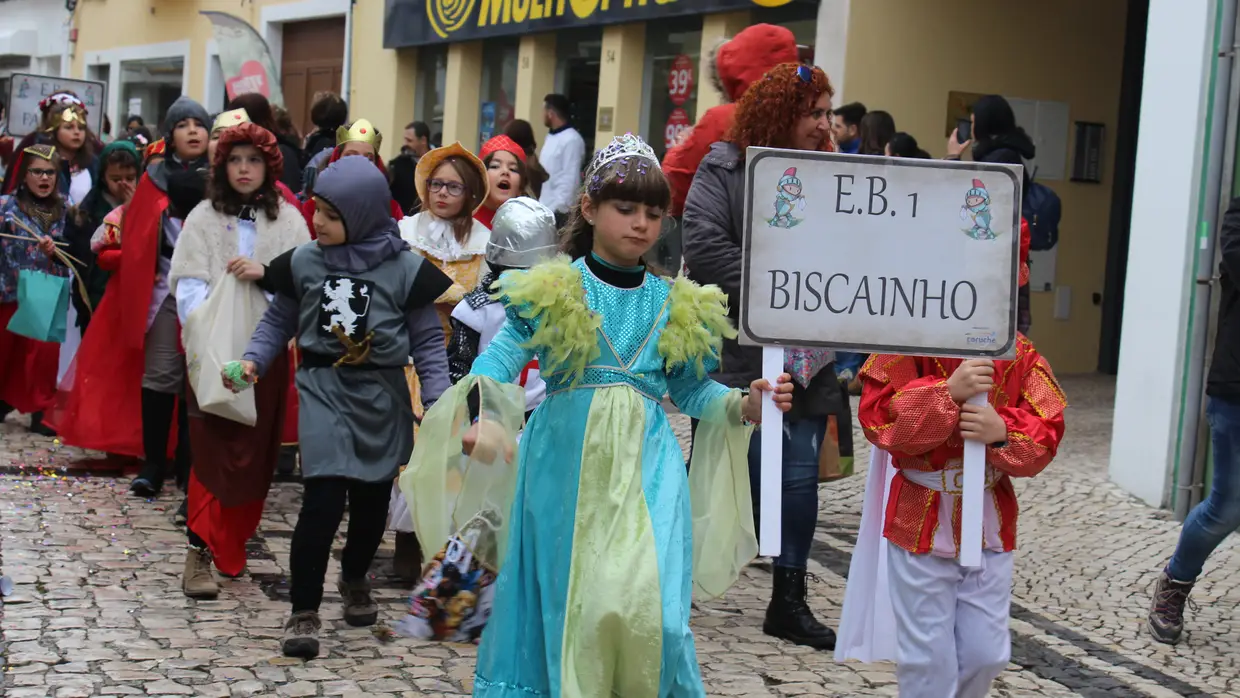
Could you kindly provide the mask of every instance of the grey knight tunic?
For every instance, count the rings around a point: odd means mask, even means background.
[[[405,369],[412,355],[421,382],[424,401],[431,404],[449,385],[444,337],[433,302],[452,282],[433,265],[411,252],[402,253],[362,273],[328,271],[317,243],[307,243],[275,259],[267,269],[268,282],[279,294],[255,333],[244,358],[257,362],[261,374],[296,332],[302,360],[295,376],[299,399],[299,434],[303,477],[343,477],[372,482],[391,480],[412,453],[414,417]],[[358,366],[334,364],[347,353],[348,345],[361,343],[370,338],[370,353]],[[348,338],[347,344],[331,329],[338,325]]]

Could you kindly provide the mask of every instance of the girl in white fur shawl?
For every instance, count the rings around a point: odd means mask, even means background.
[[[172,260],[170,279],[182,326],[227,274],[265,290],[263,294],[249,294],[254,305],[247,317],[261,318],[273,296],[265,288],[266,265],[282,253],[311,240],[303,216],[275,189],[284,163],[273,134],[253,123],[241,123],[225,132],[218,143],[208,187],[209,199],[197,206],[185,220]],[[257,421],[253,427],[200,411],[191,389],[189,397],[190,439],[193,459],[188,492],[188,549],[182,591],[192,598],[215,598],[220,590],[211,568],[212,564],[228,577],[242,573],[246,560],[245,543],[256,531],[279,453],[288,371],[285,365],[268,371],[266,379],[255,390]],[[248,337],[255,327],[242,328]]]

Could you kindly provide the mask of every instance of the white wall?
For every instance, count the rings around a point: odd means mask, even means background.
[[[30,69],[41,74],[50,67],[61,77],[68,77],[69,58],[68,25],[69,15],[62,0],[9,0],[0,7],[0,33],[35,31],[38,37],[36,52],[30,55],[32,63]]]
[[[1178,420],[1180,412],[1189,300],[1193,287],[1194,231],[1202,162],[1209,75],[1212,61],[1215,1],[1151,0],[1150,5],[1130,243],[1109,473],[1114,482],[1151,505],[1162,506],[1169,502],[1171,465],[1176,457]],[[1173,122],[1180,130],[1177,140],[1189,147],[1167,147],[1165,127]]]

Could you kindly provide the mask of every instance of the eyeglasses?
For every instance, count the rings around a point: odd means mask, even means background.
[[[57,173],[55,169],[30,168],[27,172],[37,178],[53,178]]]
[[[796,73],[797,77],[803,82],[811,85],[813,81],[813,67],[803,64],[797,67]]]
[[[428,183],[429,190],[434,194],[446,189],[449,195],[453,197],[458,197],[464,194],[465,190],[465,186],[459,182],[450,182],[438,179],[431,179]]]

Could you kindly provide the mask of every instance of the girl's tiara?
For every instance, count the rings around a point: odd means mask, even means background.
[[[626,158],[638,158],[653,164],[655,168],[662,168],[653,149],[638,136],[631,133],[626,134],[614,137],[608,145],[596,153],[587,170],[585,178],[588,190],[594,193],[602,186],[602,174],[605,167],[612,162]],[[645,163],[639,163],[639,169],[644,169]]]

